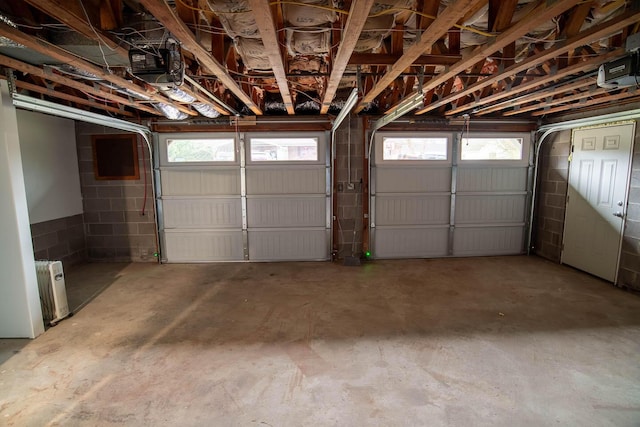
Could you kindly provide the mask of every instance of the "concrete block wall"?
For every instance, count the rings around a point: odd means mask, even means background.
[[[51,260],[62,261],[63,265],[65,269],[85,261],[87,258],[87,251],[85,239],[84,224],[83,214],[79,214],[63,218],[31,224],[32,243],[34,250],[34,255],[36,260]]]
[[[138,136],[138,151],[140,174],[140,180],[116,180],[112,181],[96,180],[94,176],[91,136],[97,134],[115,134],[124,132],[101,126],[84,123],[77,123],[76,128],[78,155],[84,211],[85,228],[88,259],[94,261],[125,262],[154,262],[158,259],[153,254],[157,253],[151,173],[148,161],[149,155],[146,145]],[[146,164],[146,185],[145,182],[145,162]]]
[[[640,123],[636,123],[636,135],[628,200],[626,222],[623,238],[622,252],[618,277],[618,284],[624,286],[635,289],[640,290]]]
[[[534,250],[536,254],[556,262],[560,261],[563,230],[564,226],[565,204],[568,186],[568,157],[570,152],[571,138],[571,131],[567,130],[552,135],[542,148],[540,155],[540,163],[538,179],[538,194],[536,202],[536,212],[533,226],[535,231]]]
[[[338,237],[338,258],[355,255],[359,257],[362,253],[362,231],[364,226],[362,209],[363,195],[363,186],[362,182],[363,176],[364,142],[364,127],[362,119],[353,115],[345,119],[335,134],[336,158],[335,162],[337,191],[335,195],[337,199],[337,210],[334,214],[338,220],[337,225],[339,230]],[[349,169],[349,154],[351,157]],[[353,187],[349,186],[350,181]]]

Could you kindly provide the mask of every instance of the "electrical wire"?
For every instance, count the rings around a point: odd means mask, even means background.
[[[78,0],[81,6],[87,20],[88,24],[96,36],[98,40],[98,46],[105,64],[108,72],[111,73],[111,70],[102,46],[102,44],[106,44],[93,26],[90,19],[82,0]],[[111,48],[107,46],[111,51],[115,51],[115,48]]]

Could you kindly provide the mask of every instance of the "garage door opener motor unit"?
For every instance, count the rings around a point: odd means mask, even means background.
[[[58,261],[35,261],[37,277],[44,322],[53,326],[61,320],[71,315],[68,304],[66,292],[62,262]]]

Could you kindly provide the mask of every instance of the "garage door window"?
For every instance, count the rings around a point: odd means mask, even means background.
[[[461,160],[521,160],[523,155],[523,138],[509,137],[503,138],[485,137],[479,138],[462,138],[461,149]]]
[[[167,157],[169,163],[198,162],[235,162],[235,150],[234,139],[229,138],[223,139],[167,139]]]
[[[250,159],[253,162],[279,162],[277,161],[295,162],[318,161],[318,146],[319,142],[318,138],[307,138],[251,138]]]
[[[402,161],[419,160],[447,160],[447,155],[448,139],[443,137],[426,137],[422,138],[402,137],[383,137],[383,155],[382,160],[398,160]]]

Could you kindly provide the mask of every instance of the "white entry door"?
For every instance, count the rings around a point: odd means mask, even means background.
[[[635,132],[635,123],[630,123],[604,127],[574,130],[572,140],[572,158],[570,166],[569,183],[563,242],[562,262],[612,282],[616,278],[626,203],[632,143]]]

